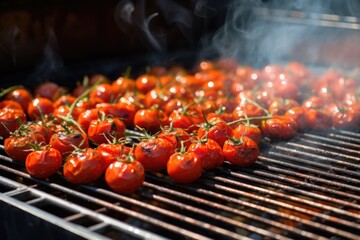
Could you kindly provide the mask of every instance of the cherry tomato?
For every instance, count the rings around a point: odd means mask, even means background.
[[[270,138],[285,139],[289,139],[293,137],[294,137],[297,132],[297,123],[291,118],[289,118],[281,116],[276,116],[269,119],[263,121],[261,125],[261,129],[264,135]]]
[[[29,122],[26,127],[30,132],[37,133],[41,134],[45,138],[45,142],[48,144],[50,141],[51,136],[55,133],[55,132],[50,129],[50,128],[45,125],[41,123],[40,124],[35,122]],[[54,125],[56,124],[51,124]]]
[[[287,118],[292,118],[297,124],[299,132],[301,130],[305,130],[309,128],[309,124],[306,113],[307,109],[304,107],[298,106],[300,107],[294,107],[286,111],[287,112],[283,115]]]
[[[107,103],[113,102],[115,99],[115,95],[113,92],[112,86],[108,83],[101,83],[103,84],[99,84],[90,92],[89,97],[90,99],[99,98],[104,102]]]
[[[202,161],[203,165],[203,169],[206,170],[212,169],[216,167],[221,166],[224,160],[224,157],[222,149],[218,143],[210,138],[203,140],[202,138],[198,141],[193,143],[188,147],[187,151],[190,152],[194,152],[201,161]]]
[[[224,143],[228,138],[233,136],[233,129],[229,126],[228,126],[226,122],[219,118],[213,118],[201,125],[201,126],[198,130],[198,137],[201,138],[205,136],[206,134],[206,137],[214,140],[215,141],[222,147]]]
[[[171,113],[169,117],[169,120],[172,124],[174,128],[181,128],[188,132],[188,133],[192,133],[194,131],[198,129],[194,121],[194,117],[191,116],[188,112],[181,109],[182,110],[178,110]]]
[[[21,105],[17,102],[12,100],[2,100],[4,101],[0,101],[0,109],[6,108],[17,109],[24,111],[23,110],[23,109]]]
[[[237,139],[230,139],[225,142],[223,148],[223,152],[225,159],[236,166],[245,167],[249,166],[255,163],[255,162],[258,158],[260,152],[258,146],[253,140],[248,137],[244,136],[241,137]]]
[[[137,111],[134,117],[134,125],[145,129],[150,133],[154,133],[160,130],[160,126],[164,126],[168,124],[168,119],[166,115],[160,110],[152,108],[148,108],[150,109],[141,109]]]
[[[69,182],[77,184],[83,184],[92,182],[100,178],[105,170],[104,162],[101,155],[97,150],[90,148],[84,148],[86,149],[76,151],[66,159],[66,161],[63,167],[63,175]]]
[[[36,145],[41,145],[46,143],[45,139],[41,134],[37,133],[29,133],[23,136],[11,136],[5,139],[4,144],[4,149],[8,156],[12,158],[13,160],[18,161],[24,162],[29,154],[32,150],[31,144]]]
[[[66,131],[62,131],[52,135],[49,142],[50,146],[60,151],[60,152],[64,158],[68,156],[76,149],[82,149],[87,148],[89,147],[89,143],[87,135],[76,130],[68,130]]]
[[[168,141],[162,138],[151,138],[153,139],[142,140],[135,148],[135,153],[134,151],[135,159],[143,165],[146,171],[160,171],[166,168],[166,165],[170,157],[173,153],[174,149],[172,144]]]
[[[273,115],[283,115],[288,109],[299,106],[299,104],[296,100],[292,99],[274,98],[271,102],[268,108],[268,111]]]
[[[16,89],[6,95],[6,99],[8,100],[12,100],[17,102],[21,105],[24,112],[26,112],[28,108],[28,106],[33,99],[32,95],[31,94],[28,90],[24,89]]]
[[[38,98],[46,98],[52,101],[54,101],[64,94],[65,93],[65,89],[61,87],[56,83],[52,82],[45,82],[41,84],[35,89],[34,96],[36,96]]]
[[[99,110],[100,109],[92,108],[94,109],[90,109],[83,111],[85,112],[80,113],[77,119],[77,122],[85,132],[88,132],[88,129],[92,120],[96,120],[100,117],[98,116],[105,116],[105,113]]]
[[[97,147],[97,149],[102,156],[106,167],[106,169],[109,165],[117,160],[124,159],[124,156],[126,156],[133,152],[133,149],[124,145],[124,144],[119,143],[115,144],[111,143],[103,143]]]
[[[121,161],[116,161],[111,164],[106,170],[105,175],[105,180],[108,186],[115,192],[122,194],[128,194],[132,193],[138,189],[142,186],[145,178],[144,172],[144,168],[139,161],[135,160],[131,162]]]
[[[306,112],[306,114],[307,120],[311,129],[316,130],[322,131],[330,129],[332,125],[332,119],[329,115],[322,111],[313,109],[311,109]]]
[[[125,136],[125,126],[123,122],[118,118],[107,118],[103,119],[93,120],[90,123],[88,130],[88,138],[92,141],[97,144],[107,143],[109,138],[109,140],[110,140],[115,137],[117,139]]]
[[[156,77],[151,75],[140,75],[136,80],[136,86],[139,91],[143,93],[146,93],[150,91],[156,87],[157,81],[158,81]]]
[[[124,77],[119,77],[119,78],[115,80],[112,84],[112,90],[117,99],[117,97],[122,96],[127,92],[132,91],[132,92],[135,91],[136,87],[135,80]]]
[[[53,103],[53,107],[56,108],[57,108],[62,105],[70,106],[76,99],[75,97],[68,95],[64,95],[59,98]]]
[[[155,88],[146,93],[145,97],[145,101],[144,103],[146,108],[149,108],[153,106],[157,106],[162,109],[163,109],[164,105],[169,101],[169,97],[168,97],[163,89],[157,88]]]
[[[23,110],[18,109],[6,108],[2,108],[4,109],[0,109],[0,123],[1,121],[0,128],[0,136],[4,138],[8,137],[11,133],[17,130],[20,126],[20,124],[22,124],[26,122],[26,116]]]
[[[233,130],[233,136],[236,138],[241,138],[242,136],[246,136],[253,140],[259,146],[262,140],[262,133],[259,127],[254,125],[249,124],[251,125],[240,123],[242,124],[238,124]]]
[[[61,153],[57,150],[53,148],[46,148],[48,149],[34,151],[29,154],[26,158],[26,160],[25,164],[27,172],[33,177],[38,178],[47,178],[54,174],[59,170],[62,165],[62,158]]]
[[[176,149],[181,148],[181,142],[183,142],[185,146],[186,147],[190,146],[191,143],[190,138],[191,138],[190,134],[183,129],[181,128],[172,128],[168,129],[165,129],[158,134],[158,138],[162,138],[170,142],[173,146],[174,152],[175,150]]]
[[[189,183],[193,182],[198,179],[201,175],[203,170],[203,163],[194,152],[184,153],[175,153],[171,155],[167,164],[167,171],[170,178],[177,182],[182,183]]]
[[[39,97],[38,98],[34,98],[31,102],[28,107],[27,112],[28,115],[31,120],[41,119],[43,117],[48,114],[53,113],[54,109],[52,101],[47,98]]]

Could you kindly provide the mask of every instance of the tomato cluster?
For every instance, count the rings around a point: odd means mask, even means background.
[[[217,61],[202,61],[192,73],[180,67],[166,68],[156,67],[134,79],[124,76],[112,81],[100,74],[87,78],[71,92],[53,82],[47,82],[39,85],[33,93],[21,87],[15,87],[2,91],[0,106],[0,135],[5,139],[4,146],[6,153],[16,161],[25,162],[26,169],[32,177],[47,178],[61,170],[68,181],[75,184],[94,182],[102,176],[113,191],[126,194],[132,193],[143,185],[145,171],[157,172],[166,170],[170,178],[179,183],[190,183],[199,178],[203,172],[221,166],[225,160],[240,167],[248,167],[258,159],[260,144],[264,136],[273,139],[291,139],[298,131],[311,130],[325,130],[332,127],[343,128],[356,128],[360,122],[359,86],[355,75],[349,76],[339,70],[329,70],[319,76],[312,73],[303,65],[294,61],[284,66],[270,65],[259,70],[246,66],[240,66],[228,58]],[[126,128],[143,132],[142,137],[132,145],[127,142],[128,138]]]

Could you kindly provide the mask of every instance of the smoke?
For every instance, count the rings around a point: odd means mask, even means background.
[[[334,15],[347,16],[360,16],[360,1],[350,0],[339,1],[323,0],[306,1],[300,0],[284,1],[234,0],[229,5],[225,23],[215,34],[210,41],[210,47],[214,49],[220,57],[228,57],[236,59],[240,62],[257,66],[269,63],[275,63],[283,61],[294,60],[305,61],[311,63],[323,61],[325,57],[329,57],[328,51],[334,52],[331,56],[336,61],[340,62],[345,59],[344,53],[349,52],[353,49],[357,53],[358,44],[347,46],[343,50],[341,42],[336,48],[332,42],[339,42],[338,39],[348,35],[349,31],[346,27],[352,28],[351,25],[340,25],[336,26],[337,22],[344,20]]]
[[[152,49],[161,52],[165,51],[168,43],[168,37],[166,33],[172,28],[177,28],[190,43],[192,41],[190,32],[192,27],[193,22],[191,14],[192,14],[189,10],[173,1],[161,0],[156,0],[150,3],[143,0],[137,0],[133,1],[129,0],[122,0],[116,6],[114,15],[114,19],[121,31],[127,34],[136,30],[140,30],[143,39],[147,41]],[[156,20],[156,24],[152,27],[152,22]]]

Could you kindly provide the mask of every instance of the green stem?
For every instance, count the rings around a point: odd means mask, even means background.
[[[258,117],[253,117],[241,118],[231,122],[228,122],[227,125],[230,125],[235,124],[241,122],[245,122],[243,121],[250,122],[252,120],[263,120],[272,118],[272,116],[262,116]]]
[[[12,86],[1,91],[0,94],[0,98],[4,97],[5,96],[9,93],[17,89],[23,89],[24,87],[20,85],[14,85],[16,86]]]

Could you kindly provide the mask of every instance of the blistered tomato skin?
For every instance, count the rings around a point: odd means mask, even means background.
[[[260,152],[257,144],[251,139],[245,136],[244,136],[239,139],[236,140],[239,142],[235,142],[231,140],[230,139],[225,142],[223,148],[223,153],[226,160],[233,164],[237,166],[243,167],[247,167],[253,165],[258,158]]]
[[[81,150],[73,154],[67,158],[63,168],[63,173],[65,178],[70,182],[76,184],[83,184],[92,182],[100,178],[105,170],[105,165],[102,157],[100,153],[95,149],[87,148],[88,149]]]
[[[193,182],[198,179],[201,175],[203,170],[203,163],[194,152],[191,152],[187,153],[176,153],[172,155],[171,156],[167,164],[167,171],[168,173],[170,178],[179,183],[189,183]]]
[[[32,152],[27,156],[25,165],[28,173],[33,177],[42,179],[47,178],[56,173],[60,168],[62,164],[62,158],[61,153],[57,150],[53,148],[47,148],[49,149],[40,150]]]
[[[105,180],[108,186],[115,192],[122,194],[130,194],[139,189],[143,184],[145,177],[144,173],[145,173],[144,169],[141,163],[135,160],[136,161],[131,162],[117,161],[113,162],[106,170],[105,175]]]
[[[194,152],[203,163],[203,166],[204,170],[208,170],[222,165],[224,160],[224,157],[222,149],[217,142],[209,138],[205,141],[201,141],[195,142],[190,145],[187,150],[189,152]]]

